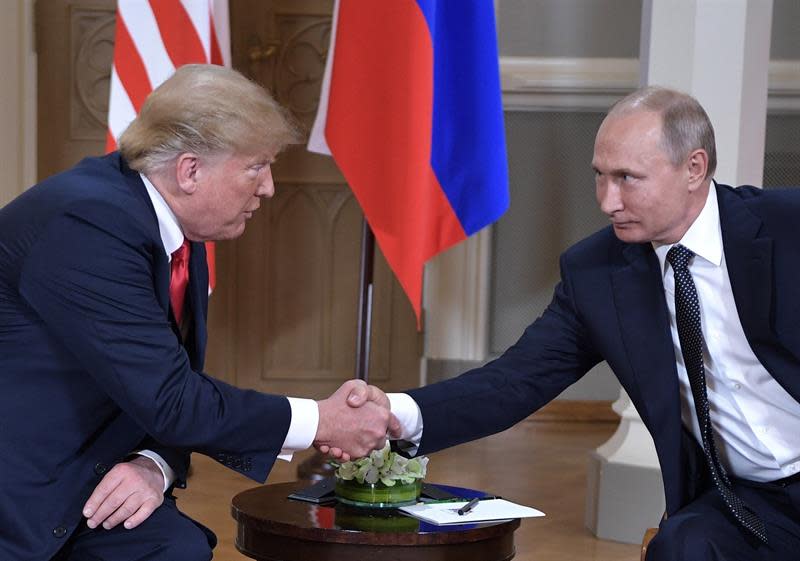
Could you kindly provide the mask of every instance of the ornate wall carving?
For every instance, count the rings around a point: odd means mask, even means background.
[[[73,6],[69,11],[71,76],[70,93],[70,131],[72,139],[81,140],[101,140],[105,138],[110,84],[110,73],[113,57],[115,14],[114,10],[100,9],[93,7]]]

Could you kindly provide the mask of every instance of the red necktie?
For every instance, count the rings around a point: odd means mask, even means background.
[[[176,321],[179,325],[181,324],[184,307],[185,296],[189,273],[189,242],[185,238],[183,244],[172,254],[171,265],[170,292],[170,298],[171,304]]]

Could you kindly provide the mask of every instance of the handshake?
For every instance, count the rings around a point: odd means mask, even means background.
[[[328,398],[318,401],[319,415],[319,423],[313,445],[321,452],[342,461],[347,461],[368,455],[372,450],[383,448],[387,438],[400,438],[402,429],[398,419],[392,414],[389,399],[382,390],[361,380],[349,380]]]

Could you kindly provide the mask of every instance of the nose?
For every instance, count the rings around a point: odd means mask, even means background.
[[[624,206],[622,200],[619,187],[615,181],[602,177],[598,177],[596,184],[596,195],[601,211],[608,216],[612,216],[617,212],[623,210]]]
[[[275,191],[273,178],[270,165],[266,165],[262,170],[261,175],[256,193],[259,197],[271,198],[274,194]]]

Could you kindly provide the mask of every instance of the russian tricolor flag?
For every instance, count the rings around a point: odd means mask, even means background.
[[[331,44],[318,113],[308,149],[331,154],[350,185],[386,259],[409,298],[419,319],[424,265],[427,260],[498,219],[508,207],[508,179],[493,2],[489,0],[338,0],[333,23]]]

